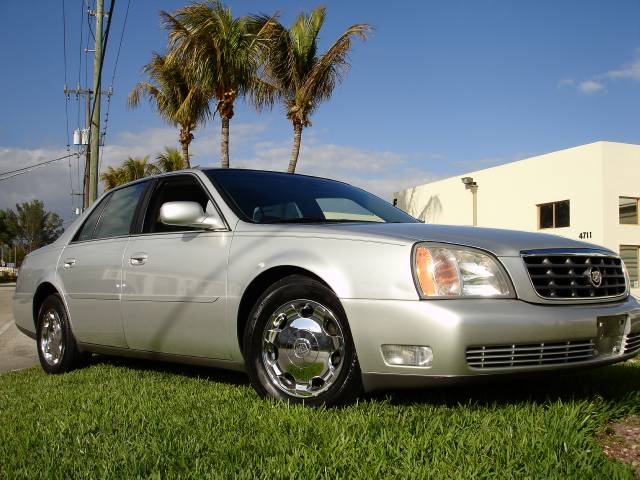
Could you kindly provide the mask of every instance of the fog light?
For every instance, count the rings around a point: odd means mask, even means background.
[[[386,364],[392,366],[404,366],[431,367],[433,360],[433,353],[431,348],[427,346],[403,345],[397,345],[387,344],[381,346],[382,355]]]

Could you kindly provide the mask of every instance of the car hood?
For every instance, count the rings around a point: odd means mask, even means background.
[[[461,226],[412,223],[347,223],[343,224],[287,225],[270,226],[260,225],[270,230],[277,230],[279,234],[314,235],[337,237],[348,237],[354,239],[374,241],[395,241],[408,242],[429,241],[456,244],[474,247],[486,250],[498,256],[519,256],[522,251],[526,250],[549,249],[594,249],[614,253],[603,247],[554,235],[501,229]]]
[[[338,226],[340,230],[353,232],[375,234],[413,241],[429,241],[458,244],[480,248],[491,252],[499,256],[519,256],[523,250],[582,248],[590,249],[609,250],[590,243],[573,240],[556,235],[501,229],[446,225],[418,224],[346,224]]]

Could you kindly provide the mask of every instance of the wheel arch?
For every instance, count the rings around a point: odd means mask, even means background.
[[[34,328],[38,329],[37,328],[37,324],[38,314],[41,306],[45,299],[50,295],[56,294],[60,295],[60,293],[56,287],[52,283],[45,281],[39,285],[34,294],[33,299],[32,313]]]
[[[262,272],[253,279],[244,290],[239,304],[236,321],[237,329],[236,333],[238,345],[242,353],[243,337],[249,314],[258,299],[267,288],[276,282],[288,276],[297,274],[311,278],[318,281],[335,293],[334,289],[323,279],[319,276],[311,271],[301,267],[290,265],[282,265],[272,267]]]

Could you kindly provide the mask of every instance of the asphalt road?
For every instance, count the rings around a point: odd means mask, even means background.
[[[11,300],[15,285],[11,284],[0,284],[0,373],[26,368],[38,364],[38,359],[36,351],[35,341],[26,336],[19,331],[15,325],[11,309]]]

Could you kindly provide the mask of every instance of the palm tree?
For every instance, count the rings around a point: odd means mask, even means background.
[[[106,191],[116,187],[127,182],[122,181],[122,173],[120,168],[115,168],[110,165],[107,169],[100,174],[100,179],[103,183]]]
[[[301,142],[302,130],[311,125],[310,116],[322,101],[329,100],[336,85],[340,82],[350,66],[348,57],[351,47],[352,38],[357,37],[365,41],[372,28],[369,24],[354,24],[344,31],[325,53],[317,55],[317,38],[325,18],[325,7],[319,6],[308,15],[302,12],[288,29],[275,21],[269,22],[268,46],[263,52],[264,58],[263,81],[256,83],[253,92],[253,100],[257,107],[270,106],[276,101],[281,101],[285,106],[287,118],[292,122],[294,133],[293,145],[287,173],[295,173]]]
[[[170,172],[180,170],[184,168],[183,157],[177,149],[172,147],[165,147],[164,152],[157,155],[155,164],[159,171],[164,172]]]
[[[109,167],[99,176],[105,187],[105,191],[128,182],[156,174],[161,173],[160,169],[155,165],[149,161],[149,155],[142,158],[128,157],[119,168]]]
[[[128,97],[128,105],[133,108],[139,105],[141,95],[146,97],[165,120],[175,126],[179,126],[179,142],[182,147],[184,166],[190,169],[189,146],[194,137],[193,130],[204,121],[209,114],[208,98],[197,85],[189,80],[183,65],[171,61],[165,56],[154,53],[151,62],[144,67],[143,72],[148,76],[149,82],[141,82],[136,85]]]
[[[267,27],[274,17],[256,16],[234,18],[230,9],[218,1],[199,2],[179,9],[172,15],[164,11],[160,14],[169,33],[170,56],[183,65],[188,65],[194,82],[201,86],[217,103],[215,111],[221,116],[221,167],[229,168],[229,123],[234,114],[234,103],[237,97],[247,94],[254,81],[259,64],[261,45],[266,39]]]

